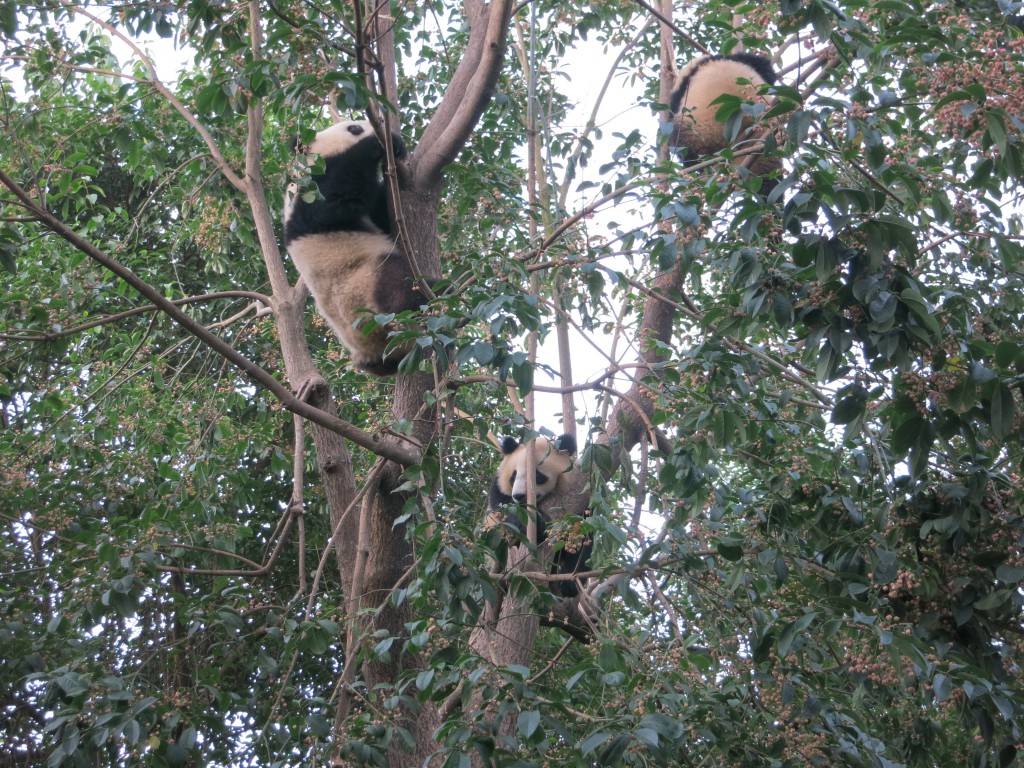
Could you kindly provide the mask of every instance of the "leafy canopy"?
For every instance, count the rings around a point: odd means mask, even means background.
[[[772,194],[730,161],[684,169],[660,149],[660,21],[646,3],[517,5],[498,85],[432,208],[442,277],[451,284],[415,335],[421,354],[406,365],[438,372],[433,385],[412,399],[438,412],[438,432],[398,483],[401,574],[388,585],[387,605],[407,612],[401,630],[376,629],[344,592],[359,561],[345,561],[331,533],[347,519],[325,492],[321,476],[342,471],[362,489],[379,477],[369,450],[327,461],[278,400],[68,242],[41,227],[7,187],[0,198],[0,260],[6,283],[0,309],[0,446],[2,505],[3,760],[24,765],[313,765],[333,747],[350,764],[389,765],[407,748],[435,752],[433,765],[1018,766],[1022,724],[1021,537],[1024,344],[1020,195],[1024,90],[1020,20],[1004,2],[709,0],[679,4],[672,18],[677,65],[702,46],[714,52],[743,48],[777,53],[782,75],[763,120],[779,127],[764,142],[785,164]],[[275,322],[273,268],[296,277],[259,229],[268,213],[239,185],[254,124],[262,129],[258,167],[267,209],[279,212],[294,166],[288,140],[381,100],[355,66],[363,19],[345,3],[63,5],[0,2],[2,171],[56,217],[282,381],[294,350]],[[544,580],[496,573],[511,562],[508,541],[483,525],[494,454],[485,436],[522,431],[530,389],[549,387],[565,360],[528,352],[531,333],[558,349],[561,327],[570,333],[578,426],[588,437],[586,519],[564,520],[561,534],[596,538],[586,616],[538,631],[527,665],[488,658],[472,635],[503,595],[549,623],[563,609]],[[395,117],[415,150],[467,48],[473,20],[460,4],[439,1],[394,7]],[[406,385],[358,375],[318,314],[307,312],[304,345],[335,397],[339,417],[370,432],[393,427],[391,394]],[[746,104],[725,103],[723,129],[739,132]],[[530,428],[560,430],[543,399]],[[177,74],[160,64],[168,45],[186,62]],[[390,665],[386,683],[365,684],[371,665]]]

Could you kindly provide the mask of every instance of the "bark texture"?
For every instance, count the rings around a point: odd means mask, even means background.
[[[490,99],[502,64],[512,4],[510,0],[495,0],[489,3],[470,0],[463,5],[470,32],[466,50],[441,102],[404,166],[397,170],[399,198],[396,210],[403,245],[408,242],[414,263],[424,277],[442,277],[444,264],[438,249],[436,210],[442,191],[442,169],[457,157]],[[402,650],[410,617],[407,603],[395,606],[390,598],[413,564],[413,555],[405,525],[395,525],[409,496],[397,491],[405,467],[390,460],[376,477],[360,515],[349,514],[340,526],[340,547],[344,550],[343,569],[351,571],[342,580],[346,585],[361,584],[360,593],[351,596],[364,616],[372,616],[371,622],[353,627],[363,638],[380,630],[397,639],[388,659],[373,658],[362,663],[362,672],[367,692],[394,687],[409,670],[423,667],[419,655]],[[427,446],[436,437],[436,412],[424,406],[424,394],[434,388],[434,376],[427,373],[396,376],[393,419],[413,424],[411,439],[414,446]],[[394,744],[391,751],[392,765],[423,765],[435,750],[433,735],[442,718],[433,702],[424,702],[416,711],[406,710],[399,714],[400,724],[410,731],[416,743],[412,755]],[[384,91],[392,89],[394,60],[393,41],[387,33],[374,35],[376,60],[384,64],[384,77],[377,77]],[[345,724],[343,715],[336,722],[335,737],[340,746]],[[347,542],[359,541],[361,516],[364,551]],[[348,648],[358,647],[359,638],[348,637]]]

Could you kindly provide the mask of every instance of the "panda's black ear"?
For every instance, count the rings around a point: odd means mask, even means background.
[[[508,455],[512,454],[519,446],[518,441],[513,437],[509,436],[502,439],[500,447],[503,454]]]
[[[569,434],[563,434],[555,440],[555,446],[558,451],[573,455],[577,452],[577,443],[575,437]]]

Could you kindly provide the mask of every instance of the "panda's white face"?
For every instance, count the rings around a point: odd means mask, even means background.
[[[319,132],[309,148],[310,152],[326,157],[339,155],[347,151],[364,139],[375,135],[372,126],[369,121],[353,121],[349,120],[337,123]]]
[[[575,449],[575,442],[569,445],[564,435],[559,441],[559,448],[553,440],[542,437],[522,446],[514,441],[503,444],[504,457],[497,472],[496,483],[499,491],[519,503],[524,503],[527,498],[527,463],[531,450],[534,457],[536,497],[538,503],[557,489],[560,482],[567,474],[575,470],[575,464],[571,454]]]

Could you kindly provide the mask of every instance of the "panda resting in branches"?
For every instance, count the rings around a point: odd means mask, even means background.
[[[574,458],[578,447],[573,435],[565,434],[554,440],[542,436],[522,445],[512,437],[507,437],[501,442],[502,459],[492,484],[489,499],[489,521],[492,526],[502,521],[521,537],[525,536],[523,509],[527,499],[527,460],[531,451],[534,458],[537,517],[537,545],[545,541],[550,518],[545,509],[545,501],[565,487],[572,476],[581,471]],[[578,541],[570,540],[553,554],[552,572],[563,574],[575,573],[587,570],[593,547],[592,539],[587,536]],[[576,581],[562,581],[555,589],[564,597],[575,597],[580,593]]]
[[[284,219],[284,245],[313,295],[318,308],[349,352],[356,367],[379,376],[393,375],[410,347],[391,348],[385,355],[390,327],[384,326],[365,333],[354,326],[364,309],[380,315],[419,309],[427,299],[416,287],[416,278],[409,257],[397,246],[390,220],[387,189],[380,173],[386,150],[368,121],[342,121],[318,133],[308,150],[323,157],[326,169],[313,177],[321,196],[308,202],[291,187],[286,200]],[[395,158],[404,159],[406,150],[402,137],[393,133],[392,142]]]
[[[760,99],[759,90],[763,84],[775,84],[777,77],[770,60],[761,54],[739,53],[726,56],[714,55],[694,59],[679,71],[669,102],[673,120],[669,144],[684,151],[684,163],[692,164],[704,156],[717,153],[730,145],[725,135],[725,125],[715,118],[720,105],[711,103],[723,95],[730,94],[745,101],[756,102]],[[748,166],[750,172],[766,180],[761,192],[768,192],[776,181],[768,176],[781,167],[780,158],[759,155],[746,164],[747,155],[740,155],[735,162]],[[754,119],[747,114],[741,122],[745,132],[752,124]],[[741,131],[739,141],[750,140],[750,136]]]

